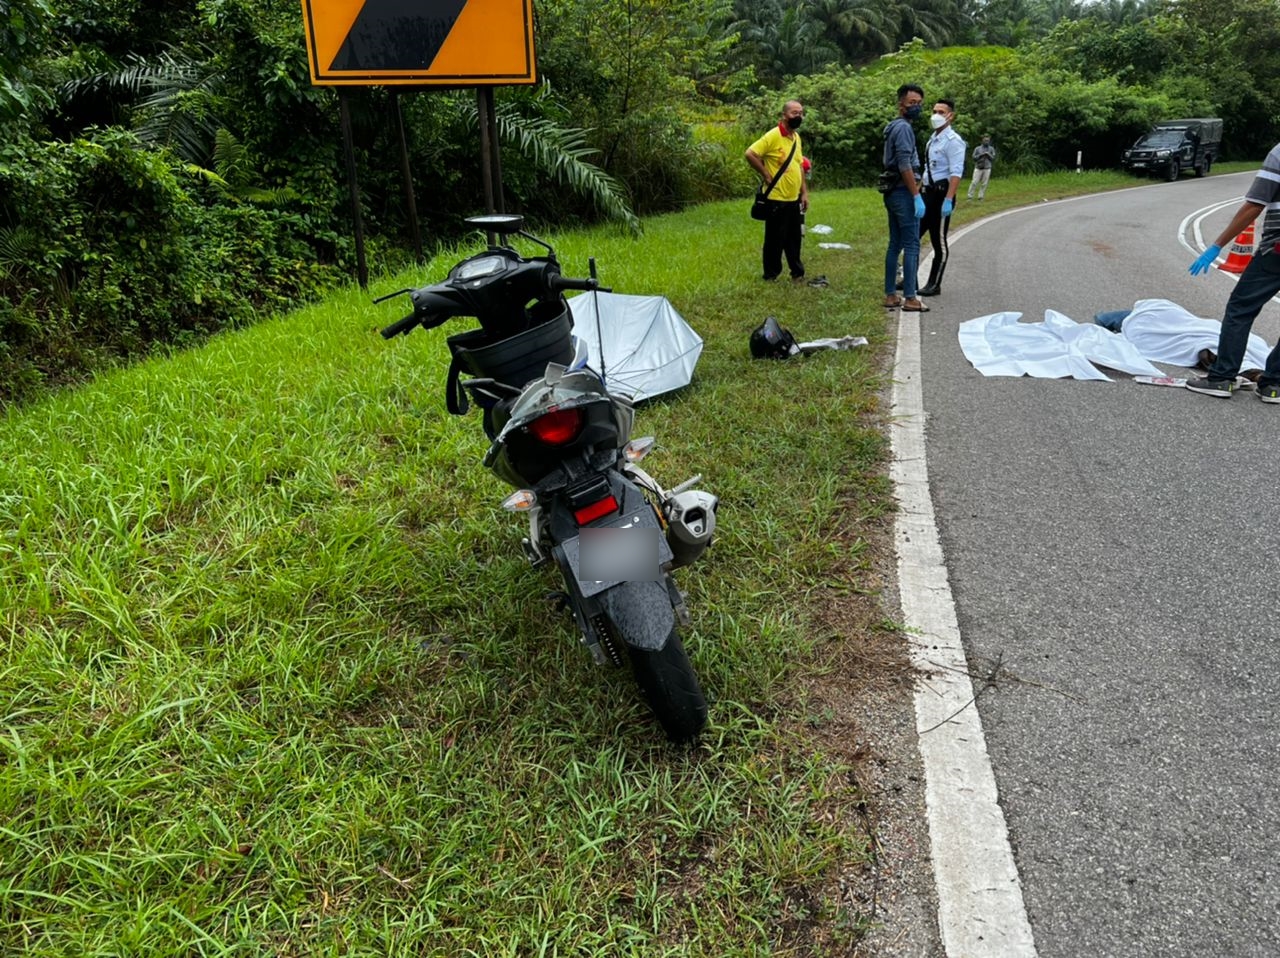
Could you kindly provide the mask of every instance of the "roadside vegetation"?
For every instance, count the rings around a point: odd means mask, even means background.
[[[660,439],[647,467],[671,484],[699,471],[722,498],[720,535],[705,561],[678,574],[694,618],[685,642],[711,701],[710,728],[696,748],[667,747],[626,672],[597,669],[577,646],[573,624],[544,597],[558,583],[520,558],[520,524],[497,507],[506,490],[478,463],[486,447],[477,417],[449,417],[442,404],[448,328],[384,343],[376,330],[400,314],[371,296],[439,277],[462,249],[317,302],[8,412],[0,424],[0,953],[55,958],[71,954],[480,956],[569,955],[850,955],[878,924],[876,745],[866,733],[866,716],[910,693],[911,677],[894,611],[885,404],[892,331],[880,302],[884,212],[874,190],[817,187],[812,217],[852,250],[820,250],[810,235],[805,259],[828,289],[758,281],[759,231],[740,200],[649,219],[641,239],[601,227],[555,236],[567,273],[582,273],[591,254],[617,291],[666,294],[707,343],[692,387],[641,407],[636,432]],[[862,334],[869,347],[783,362],[749,360],[747,335],[768,314],[804,338]],[[983,210],[1134,183],[1120,173],[995,177]]]

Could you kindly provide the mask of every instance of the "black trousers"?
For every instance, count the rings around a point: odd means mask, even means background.
[[[774,279],[781,274],[784,253],[792,278],[802,277],[805,271],[801,258],[801,248],[802,240],[800,203],[798,199],[791,201],[778,201],[768,200],[769,212],[765,221],[762,257],[764,279]]]
[[[948,251],[947,235],[949,230],[950,216],[942,217],[942,207],[946,198],[948,183],[937,183],[926,187],[921,191],[925,204],[925,213],[920,222],[921,245],[927,233],[930,237],[933,254],[927,286],[939,286],[947,265]]]

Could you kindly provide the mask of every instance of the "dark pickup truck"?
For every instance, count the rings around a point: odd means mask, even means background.
[[[1202,177],[1208,172],[1214,159],[1218,156],[1222,137],[1222,120],[1217,118],[1195,118],[1159,122],[1122,155],[1123,168],[1131,172],[1160,176],[1170,181],[1176,180],[1182,171],[1193,170],[1196,177]]]

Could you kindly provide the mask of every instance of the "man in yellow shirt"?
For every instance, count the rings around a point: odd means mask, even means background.
[[[768,212],[766,216],[762,256],[764,280],[775,280],[781,273],[784,253],[793,280],[803,280],[804,268],[801,258],[802,216],[808,206],[808,188],[803,172],[803,150],[798,130],[803,120],[804,108],[798,100],[789,100],[783,108],[780,122],[749,147],[745,153],[746,161],[761,179],[761,190],[767,189],[781,167],[783,171],[767,196]]]

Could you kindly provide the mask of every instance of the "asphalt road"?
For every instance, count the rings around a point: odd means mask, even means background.
[[[1233,281],[1218,272],[1192,279],[1186,269],[1196,255],[1181,240],[1186,217],[1217,202],[1236,200],[1203,221],[1205,243],[1226,225],[1252,174],[1157,184],[995,216],[954,240],[942,294],[921,319],[923,384],[930,483],[966,652],[980,693],[979,706],[1039,955],[1045,958],[1093,956],[1274,956],[1280,954],[1280,731],[1275,688],[1280,669],[1280,410],[1243,393],[1222,401],[1177,389],[1140,385],[1118,372],[1112,382],[985,378],[964,359],[955,334],[960,321],[1003,310],[1020,310],[1025,321],[1039,321],[1050,307],[1080,322],[1146,297],[1170,298],[1198,315],[1219,318]],[[1280,331],[1280,304],[1271,302],[1254,328],[1273,345]]]

